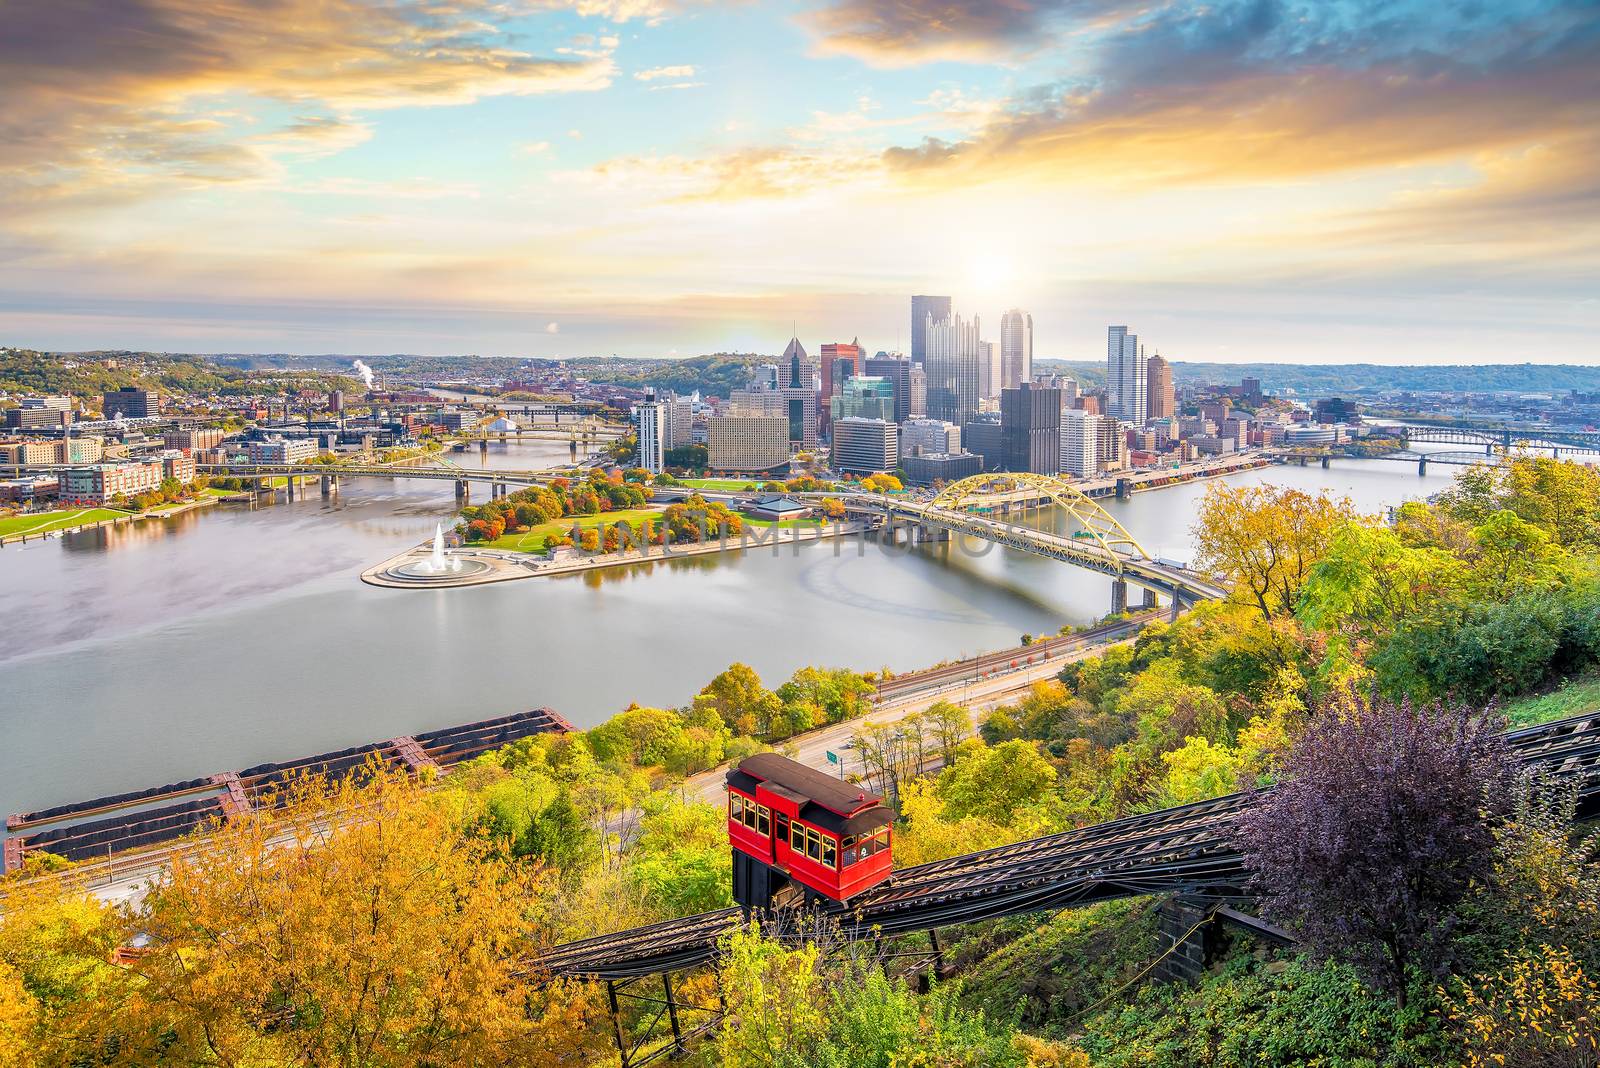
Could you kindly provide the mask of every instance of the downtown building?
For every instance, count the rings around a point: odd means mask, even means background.
[[[1146,421],[1148,400],[1148,363],[1139,349],[1137,336],[1129,333],[1127,326],[1109,326],[1108,330],[1107,373],[1108,416],[1139,427]]]
[[[1061,412],[1059,447],[1059,473],[1081,478],[1094,477],[1101,468],[1103,426],[1108,426],[1113,434],[1119,425],[1115,420],[1081,409],[1068,408]]]
[[[925,348],[926,328],[929,323],[947,320],[951,317],[952,307],[951,298],[947,296],[913,295],[911,300],[910,362],[919,366],[925,365]]]
[[[953,423],[928,419],[911,419],[901,423],[899,429],[899,451],[902,459],[927,454],[953,454],[961,452],[961,428]]]
[[[892,471],[898,466],[898,427],[888,420],[847,417],[835,421],[831,458],[833,467],[842,473],[867,474]]]
[[[653,475],[661,473],[664,469],[668,435],[670,431],[667,425],[669,418],[664,404],[656,399],[654,392],[647,391],[642,402],[635,406],[634,413],[638,446],[638,466]]]
[[[955,315],[947,319],[929,322],[925,330],[924,349],[924,370],[927,376],[927,417],[963,424],[981,410],[984,351],[979,337],[980,321],[976,316],[969,322]]]
[[[1061,453],[1061,395],[1058,389],[1036,385],[1025,381],[1017,386],[1004,389],[1001,396],[1002,470],[1050,475],[1060,473]]]
[[[708,420],[706,426],[708,457],[708,467],[714,472],[753,474],[787,469],[791,454],[790,425],[784,415],[734,414]]]
[[[894,422],[903,422],[912,417],[912,376],[915,375],[922,379],[924,392],[923,403],[925,407],[925,375],[922,368],[916,366],[906,359],[881,352],[875,356],[864,360],[865,375],[889,379],[894,392]]]
[[[1014,388],[1032,379],[1033,341],[1033,322],[1030,315],[1017,308],[1013,308],[1003,314],[1001,321],[1000,360],[1001,388]]]
[[[100,464],[69,468],[60,475],[59,498],[63,503],[81,506],[102,506],[120,497],[129,498],[159,489],[167,468],[161,459]]]
[[[857,375],[841,383],[840,391],[831,399],[831,418],[835,420],[845,418],[866,418],[894,422],[895,402],[893,383],[888,378],[863,375]]]
[[[157,392],[133,387],[125,387],[119,390],[104,393],[102,399],[103,418],[108,420],[120,418],[147,418],[159,416],[161,405],[160,397]]]
[[[1171,366],[1169,362],[1158,354],[1148,359],[1147,366],[1147,395],[1146,420],[1168,419],[1176,415],[1176,401]]]

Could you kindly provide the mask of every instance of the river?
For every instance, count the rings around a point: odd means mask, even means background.
[[[1093,620],[1109,609],[1108,578],[997,547],[973,556],[946,545],[896,551],[853,539],[444,591],[388,590],[360,583],[360,570],[422,540],[454,512],[450,482],[349,479],[334,500],[310,496],[253,510],[232,504],[0,550],[0,812],[13,812],[324,751],[539,706],[551,706],[580,726],[591,726],[631,703],[679,705],[731,661],[750,662],[771,686],[805,663],[902,670],[1016,643],[1020,636]],[[1268,481],[1349,495],[1358,510],[1373,511],[1448,487],[1453,468],[1433,468],[1425,478],[1401,462],[1338,460],[1332,469],[1279,467],[1233,476],[1235,483]],[[1154,555],[1189,559],[1193,513],[1205,484],[1187,484],[1105,503]],[[563,443],[522,443],[452,456],[462,466],[539,467],[567,459]]]

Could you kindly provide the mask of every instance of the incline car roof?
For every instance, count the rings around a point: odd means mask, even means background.
[[[882,797],[867,792],[860,786],[847,782],[774,753],[765,753],[746,758],[727,776],[729,783],[738,784],[735,775],[750,776],[783,787],[843,816],[851,815],[859,810],[882,802]]]

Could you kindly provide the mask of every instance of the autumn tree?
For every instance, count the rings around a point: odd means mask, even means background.
[[[120,1018],[126,1061],[196,1065],[278,1064],[392,1066],[427,1064],[552,1064],[572,1059],[600,1030],[585,1025],[594,1002],[578,988],[531,989],[521,972],[541,928],[541,870],[509,860],[489,840],[474,836],[451,812],[402,775],[370,767],[368,786],[308,782],[290,787],[277,808],[263,807],[222,827],[195,852],[175,855],[166,878],[152,889],[138,922],[149,948],[131,967],[138,983]]]
[[[1201,503],[1194,529],[1198,545],[1197,566],[1207,571],[1225,574],[1236,584],[1235,595],[1255,605],[1266,619],[1284,617],[1293,614],[1312,568],[1323,558],[1334,534],[1353,514],[1349,498],[1332,499],[1324,493],[1314,496],[1290,488],[1268,485],[1234,487],[1220,482],[1210,487]]]
[[[696,700],[706,702],[729,727],[743,734],[764,736],[769,733],[781,709],[781,699],[762,685],[759,675],[748,665],[736,662],[712,679],[700,692]]]
[[[1461,705],[1423,704],[1351,697],[1323,708],[1283,760],[1284,783],[1264,794],[1240,818],[1235,830],[1267,916],[1293,930],[1312,952],[1356,964],[1382,983],[1403,1007],[1412,969],[1431,973],[1447,962],[1459,904],[1473,885],[1491,878],[1495,863],[1495,815],[1505,809],[1513,780],[1497,717]]]

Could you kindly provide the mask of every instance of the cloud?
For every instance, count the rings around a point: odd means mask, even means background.
[[[583,172],[561,176],[573,183],[597,183],[603,187],[628,189],[651,188],[661,200],[680,203],[797,197],[834,186],[858,184],[883,170],[875,159],[854,154],[760,146],[699,158],[675,156],[634,156],[611,159]]]
[[[632,77],[641,81],[652,81],[662,79],[683,79],[694,78],[697,69],[691,65],[676,65],[652,68],[635,72]]]
[[[841,0],[802,16],[801,22],[816,35],[819,52],[847,55],[881,67],[900,67],[936,61],[983,63],[1049,47],[1059,23],[1071,19],[1091,23],[1122,10],[1138,10],[1137,0],[994,0],[972,3],[956,0]]]
[[[691,82],[681,82],[653,85],[649,87],[650,91],[677,90],[684,90],[705,87],[707,83],[696,81]]]
[[[1374,12],[1330,13],[1323,7],[1299,8],[1283,0],[1240,0],[1206,8],[1171,5],[1109,31],[1095,48],[1092,70],[1018,94],[976,134],[958,141],[935,139],[886,151],[885,163],[907,178],[945,183],[1026,174],[1054,181],[1085,180],[1139,185],[1179,182],[1279,180],[1362,168],[1436,161],[1592,128],[1600,117],[1600,65],[1593,62],[1600,26],[1592,4],[1552,4],[1501,22],[1483,22],[1499,9],[1428,10],[1427,15],[1380,17]]]
[[[518,150],[519,154],[530,156],[540,155],[548,152],[551,146],[549,141],[538,141],[522,144]]]
[[[379,7],[354,0],[279,0],[270,4],[240,4],[214,0],[59,0],[9,9],[0,43],[0,141],[8,145],[0,167],[0,211],[12,213],[127,201],[177,186],[273,177],[279,153],[332,152],[368,137],[366,125],[351,116],[378,109],[467,103],[486,96],[593,90],[609,85],[616,71],[609,58],[542,57],[520,50],[498,24],[504,8],[495,0],[459,0],[451,5],[408,1]],[[292,107],[298,118],[274,131],[256,129],[273,105]],[[229,110],[207,111],[226,100]]]
[[[548,334],[558,334],[560,331],[560,322],[552,321],[546,324],[545,331]]]

